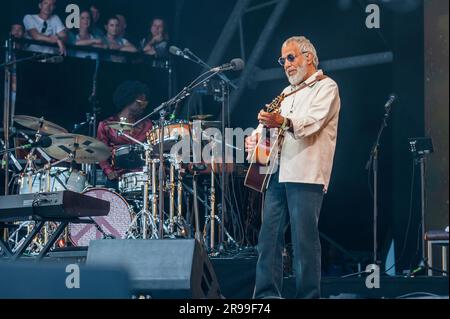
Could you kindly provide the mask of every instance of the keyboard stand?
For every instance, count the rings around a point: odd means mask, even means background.
[[[7,243],[4,242],[3,238],[0,238],[0,249],[1,247],[0,258],[2,251],[8,260],[9,259],[16,261],[21,258],[24,253],[33,241],[35,237],[39,234],[46,222],[58,222],[60,223],[56,230],[50,236],[48,241],[40,252],[38,256],[34,257],[39,261],[42,260],[50,250],[67,227],[70,223],[75,224],[92,224],[95,222],[90,219],[83,219],[79,218],[73,219],[49,219],[35,218],[36,224],[32,231],[26,237],[24,242],[19,247],[15,253],[9,248]]]

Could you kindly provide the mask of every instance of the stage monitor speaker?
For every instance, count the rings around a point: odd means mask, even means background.
[[[0,260],[0,299],[130,299],[132,295],[128,273],[122,269],[117,269],[110,267],[87,267],[82,265],[63,263],[25,261],[13,262]]]
[[[218,281],[210,261],[204,249],[196,240],[191,239],[173,240],[99,240],[90,242],[87,258],[87,264],[91,266],[99,266],[104,265],[124,267],[129,272],[132,285],[133,295],[148,295],[153,299],[217,299],[221,297]]]

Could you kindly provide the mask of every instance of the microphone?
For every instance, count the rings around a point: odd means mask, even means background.
[[[176,56],[180,56],[186,59],[190,59],[189,58],[182,50],[175,46],[170,46],[169,51],[172,54]]]
[[[26,144],[18,148],[20,150],[24,150],[33,148],[38,147],[47,148],[51,146],[52,144],[52,139],[49,137],[42,137],[38,142],[34,142],[32,143]]]
[[[239,71],[245,68],[245,63],[242,59],[238,58],[235,59],[233,59],[230,63],[224,64],[218,67],[211,69],[211,71],[218,72],[229,71],[227,70]]]
[[[45,63],[62,63],[64,61],[64,57],[59,55],[55,55],[57,56],[49,56],[42,59],[38,60],[38,62]]]
[[[385,109],[387,110],[391,110],[390,109],[392,105],[395,101],[397,99],[397,95],[395,94],[391,94],[389,97],[389,99],[385,105]]]

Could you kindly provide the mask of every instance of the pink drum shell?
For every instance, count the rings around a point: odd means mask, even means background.
[[[102,188],[92,188],[83,192],[83,194],[92,197],[101,199],[110,202],[110,211],[107,216],[97,217],[92,217],[107,235],[111,235],[116,239],[125,239],[128,230],[132,221],[132,218],[129,205],[124,198],[113,190]],[[96,226],[92,224],[70,224],[68,228],[70,240],[74,246],[88,246],[91,240],[103,239],[103,234],[97,230]]]

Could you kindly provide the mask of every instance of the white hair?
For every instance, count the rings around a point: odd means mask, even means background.
[[[318,57],[317,52],[314,46],[310,41],[310,40],[303,36],[295,36],[286,40],[283,45],[284,49],[289,43],[294,42],[299,46],[301,52],[304,53],[311,53],[313,56],[313,64],[317,70],[319,64],[319,60]]]

